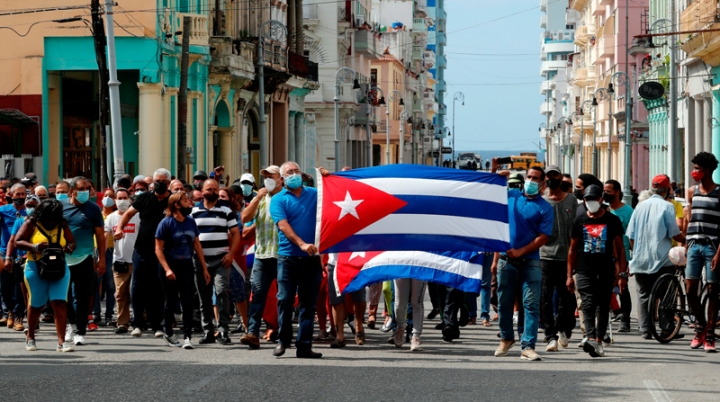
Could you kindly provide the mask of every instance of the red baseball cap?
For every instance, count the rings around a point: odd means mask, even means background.
[[[652,187],[655,188],[668,188],[670,187],[670,183],[669,179],[666,175],[660,174],[661,175],[656,175],[652,180]]]

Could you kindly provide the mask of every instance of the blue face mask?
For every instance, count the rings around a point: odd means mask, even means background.
[[[531,196],[537,195],[539,191],[539,183],[535,182],[531,180],[525,180],[524,188],[525,190],[525,194]]]
[[[26,212],[27,216],[29,216],[34,212],[35,208],[26,208]]]
[[[241,183],[243,195],[246,196],[246,197],[251,195],[252,193],[253,187],[251,184],[247,184],[243,183],[242,185]]]
[[[58,200],[63,200],[68,199],[68,194],[66,193],[59,193],[58,195],[57,193],[55,198]]]
[[[302,186],[302,177],[298,174],[294,174],[285,178],[285,185],[290,189],[296,189]]]
[[[83,204],[89,200],[89,191],[78,191],[76,197],[76,198],[79,202]]]

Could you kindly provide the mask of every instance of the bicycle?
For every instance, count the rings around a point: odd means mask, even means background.
[[[650,332],[657,341],[661,343],[668,343],[672,341],[679,332],[683,323],[690,325],[695,321],[693,312],[686,308],[687,294],[685,290],[685,276],[684,267],[676,267],[676,272],[673,274],[668,273],[661,276],[654,284],[650,294],[650,299],[649,312],[651,325]],[[707,294],[704,282],[700,291],[700,295]],[[707,299],[706,295],[703,300]]]

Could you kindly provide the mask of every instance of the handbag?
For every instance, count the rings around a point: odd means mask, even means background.
[[[52,242],[52,236],[48,235],[38,224],[37,228],[49,241],[48,247],[41,252],[39,259],[33,251],[33,255],[38,269],[40,278],[44,280],[53,281],[61,279],[65,276],[66,268],[65,254],[63,249],[59,242],[61,226],[58,225],[56,237],[56,242]]]

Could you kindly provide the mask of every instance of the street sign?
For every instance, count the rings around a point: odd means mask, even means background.
[[[440,153],[437,151],[430,151],[432,152],[428,152],[428,156],[435,158],[440,156]]]
[[[441,149],[441,153],[444,154],[451,154],[453,151],[451,147],[442,147]]]
[[[664,87],[661,83],[654,81],[647,81],[640,86],[638,90],[639,95],[643,98],[649,100],[654,100],[658,99],[663,96],[665,91]]]

